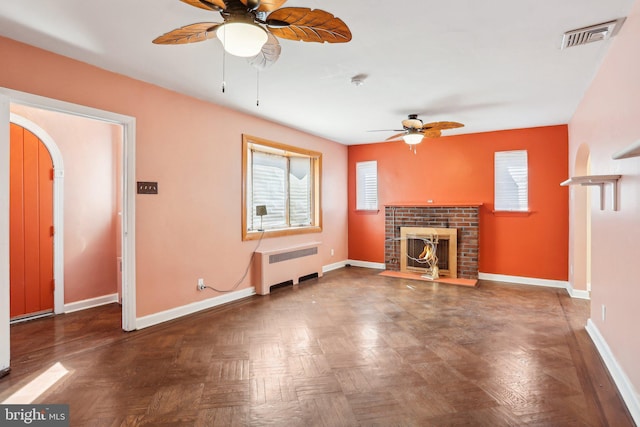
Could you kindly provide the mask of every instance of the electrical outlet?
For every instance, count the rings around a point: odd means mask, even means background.
[[[334,251],[333,247],[330,251],[330,255],[333,256],[334,256]]]
[[[197,284],[197,290],[200,291],[204,290],[206,287],[205,283],[204,285],[204,280],[203,278],[199,278]]]
[[[603,303],[602,305],[602,321],[604,322],[606,319],[606,307]]]

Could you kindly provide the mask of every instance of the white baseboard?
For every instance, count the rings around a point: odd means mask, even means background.
[[[620,393],[636,425],[640,425],[640,397],[626,374],[615,358],[611,350],[595,324],[590,318],[587,322],[586,329],[602,358]]]
[[[590,292],[585,290],[579,290],[573,289],[572,285],[567,281],[563,281],[517,276],[513,276],[484,273],[479,273],[479,279],[511,283],[548,287],[565,289],[572,298],[590,300]],[[324,266],[323,267],[323,273],[346,267],[346,265],[374,269],[386,269],[385,263],[379,263],[355,260],[348,260]]]
[[[590,292],[585,290],[578,290],[574,289],[570,282],[569,284],[568,282],[567,289],[567,290],[569,294],[572,298],[590,300]]]
[[[64,313],[69,313],[73,312],[87,309],[104,305],[118,302],[118,293],[98,297],[70,303],[64,305]]]
[[[569,283],[565,281],[552,280],[546,279],[524,277],[485,273],[479,273],[479,279],[486,280],[521,284],[557,288],[568,289]]]
[[[528,285],[565,289],[572,298],[583,299],[590,300],[590,292],[585,290],[579,290],[573,289],[572,285],[568,281],[564,281],[525,277],[504,275],[485,273],[479,273],[479,279]]]
[[[347,264],[355,267],[359,267],[373,269],[379,269],[383,270],[386,269],[386,265],[383,263],[379,263],[363,261],[355,260],[349,260],[345,262]]]
[[[234,292],[225,294],[219,296],[178,307],[161,312],[137,318],[136,321],[136,329],[142,329],[204,310],[251,296],[255,294],[255,288],[251,287]]]
[[[328,265],[323,266],[322,269],[323,273],[329,272],[335,270],[345,267],[348,261],[342,261]]]

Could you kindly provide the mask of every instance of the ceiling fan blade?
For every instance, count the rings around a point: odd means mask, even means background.
[[[306,8],[290,7],[292,8],[281,8],[271,13],[268,18],[277,21],[282,21],[290,24],[286,27],[280,28],[268,28],[277,37],[308,42],[314,42],[343,43],[348,42],[352,39],[352,35],[346,24],[340,19],[325,11],[317,9],[313,10]]]
[[[248,62],[253,66],[259,69],[264,69],[270,66],[277,61],[280,55],[281,51],[281,47],[276,37],[269,33],[268,34],[268,40],[262,48],[261,52],[257,55],[251,58],[248,58]]]
[[[153,40],[153,44],[184,44],[198,42],[217,37],[216,36],[215,29],[222,24],[209,22],[204,22],[189,25],[175,29]]]
[[[441,136],[441,131],[438,129],[429,129],[424,132],[424,137],[427,138],[437,138]]]
[[[269,12],[274,11],[282,6],[288,0],[262,0],[257,10],[261,12]],[[242,3],[246,6],[247,6],[247,0],[241,0]]]
[[[436,122],[428,123],[423,125],[422,128],[426,130],[429,129],[437,129],[441,130],[452,129],[461,127],[465,126],[462,124],[457,122],[443,121],[441,122]]]
[[[217,11],[226,9],[226,5],[225,5],[223,0],[179,0],[192,6],[207,10],[212,10]]]
[[[404,132],[397,134],[390,137],[385,140],[388,141],[393,140],[398,138],[405,135],[406,133],[407,132]]]
[[[265,21],[258,21],[261,23],[265,24],[270,28],[267,28],[271,31],[272,29],[288,27],[290,24],[284,21],[272,19],[268,19]]]

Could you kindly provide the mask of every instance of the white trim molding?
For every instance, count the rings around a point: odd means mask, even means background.
[[[336,270],[342,268],[344,268],[348,262],[348,261],[344,260],[346,261],[342,261],[328,265],[323,266],[322,268],[322,272],[325,273]]]
[[[383,263],[379,263],[363,261],[355,260],[347,260],[345,266],[350,264],[350,266],[366,268],[372,269],[385,270],[387,266]]]
[[[479,273],[479,279],[509,283],[546,287],[565,289],[572,298],[590,300],[590,292],[583,290],[575,290],[569,282],[563,281],[515,276],[502,275],[486,273]],[[382,270],[386,270],[386,265],[382,263],[354,260],[348,260],[324,266],[323,267],[323,273],[339,269],[348,266],[346,265],[357,267]]]
[[[585,298],[585,292],[588,300],[588,292],[573,290],[568,281],[555,280],[517,276],[513,276],[487,273],[479,273],[478,278],[481,280],[486,280],[518,284],[565,289],[572,297],[579,298]]]
[[[10,98],[0,92],[0,207],[0,237],[0,283],[0,376],[8,371],[10,366],[10,265],[9,261],[10,253],[9,235],[10,231],[9,208],[10,154],[10,147],[9,143],[10,127],[9,123],[10,117]]]
[[[256,294],[254,286],[245,289],[196,302],[157,313],[137,318],[136,321],[136,329],[142,329],[172,320],[231,302],[252,296]]]
[[[640,426],[640,398],[632,383],[616,359],[607,343],[595,324],[591,319],[587,320],[586,330],[595,345],[618,389],[635,423]]]
[[[575,290],[570,282],[567,285],[567,291],[572,298],[590,300],[590,292],[586,290]]]
[[[87,309],[118,302],[118,293],[113,293],[115,294],[111,294],[70,303],[64,305],[64,313],[71,313],[73,312]]]
[[[563,281],[517,276],[502,275],[498,274],[484,273],[479,273],[479,279],[486,280],[504,282],[537,286],[568,289],[568,282]]]

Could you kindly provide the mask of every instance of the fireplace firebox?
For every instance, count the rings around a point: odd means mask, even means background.
[[[457,230],[450,228],[401,227],[400,256],[400,271],[405,272],[416,272],[433,275],[432,267],[427,262],[423,261],[424,257],[423,253],[431,246],[435,252],[437,263],[437,275],[453,278],[457,278]]]

